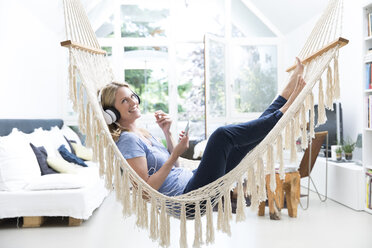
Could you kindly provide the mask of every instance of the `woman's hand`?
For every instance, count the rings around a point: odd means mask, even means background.
[[[174,147],[172,154],[174,156],[176,156],[176,159],[186,151],[189,147],[189,137],[184,135],[182,132],[180,135],[180,139],[178,144]]]
[[[154,113],[156,119],[156,123],[157,123],[164,133],[165,134],[169,133],[170,132],[170,128],[172,123],[172,121],[169,115],[165,113],[161,110],[159,110]]]

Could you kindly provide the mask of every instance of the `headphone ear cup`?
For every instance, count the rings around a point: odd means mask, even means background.
[[[109,125],[119,120],[120,118],[120,113],[117,109],[113,107],[108,107],[110,108],[105,109],[103,113],[105,121]]]

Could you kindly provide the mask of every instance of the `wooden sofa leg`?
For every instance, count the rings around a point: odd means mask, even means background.
[[[34,216],[27,216],[23,217],[23,227],[27,228],[30,227],[39,227],[43,224],[44,220],[44,217],[40,216],[32,217]]]
[[[69,226],[77,226],[82,225],[80,224],[84,221],[82,219],[78,219],[71,217],[69,217]]]

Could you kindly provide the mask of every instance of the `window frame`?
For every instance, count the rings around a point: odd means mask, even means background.
[[[142,38],[121,38],[121,26],[120,5],[138,4],[138,0],[120,0],[115,2],[114,13],[114,36],[111,38],[98,38],[99,44],[104,47],[112,47],[112,56],[109,58],[115,78],[119,80],[124,80],[123,72],[127,69],[145,69],[138,66],[133,66],[124,61],[124,47],[160,46],[168,48],[168,99],[169,113],[173,119],[172,132],[177,133],[183,128],[182,124],[178,129],[178,85],[176,71],[177,62],[176,47],[178,43],[203,43],[203,37],[199,40],[179,40],[174,34],[177,28],[174,20],[176,18],[175,4],[170,0],[164,0],[161,2],[169,5],[169,35],[166,37]],[[225,117],[212,118],[208,117],[208,122],[219,125],[247,121],[258,117],[260,113],[238,113],[234,111],[233,84],[233,76],[229,67],[231,59],[231,46],[272,45],[277,47],[277,80],[278,78],[277,89],[279,90],[284,73],[283,67],[278,61],[283,61],[282,57],[283,51],[283,37],[277,30],[274,25],[270,24],[264,16],[252,5],[243,1],[247,6],[268,28],[272,30],[276,37],[232,37],[231,6],[231,0],[225,0],[225,35],[222,39],[225,44],[225,52],[226,56],[225,67],[226,111]],[[146,123],[153,122],[153,117],[147,114],[141,119]]]

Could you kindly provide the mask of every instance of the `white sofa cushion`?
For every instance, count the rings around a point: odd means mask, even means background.
[[[27,190],[54,190],[71,189],[75,189],[83,187],[84,185],[83,181],[80,176],[72,174],[50,174],[48,175],[41,176],[37,178],[36,178],[29,183],[24,189]]]
[[[48,157],[47,160],[48,165],[56,171],[62,173],[76,174],[77,172],[77,166],[79,165],[76,165],[67,161],[62,158],[58,157]]]
[[[68,126],[64,124],[61,129],[62,134],[69,140],[75,141],[77,144],[81,145],[81,141],[79,137],[75,131],[74,131]]]
[[[51,130],[44,130],[40,128],[36,129],[33,133],[27,135],[29,142],[38,147],[43,146],[46,150],[48,154],[48,157],[58,157],[62,158],[58,151],[58,149],[61,145],[65,145],[66,149],[71,152],[70,146],[64,137],[62,131],[56,126],[51,128]]]
[[[27,139],[23,133],[18,131],[17,129],[13,129],[13,131],[8,136],[0,137],[0,190],[5,191],[13,191],[22,189],[29,181],[37,177],[41,176],[41,172],[35,155]]]

